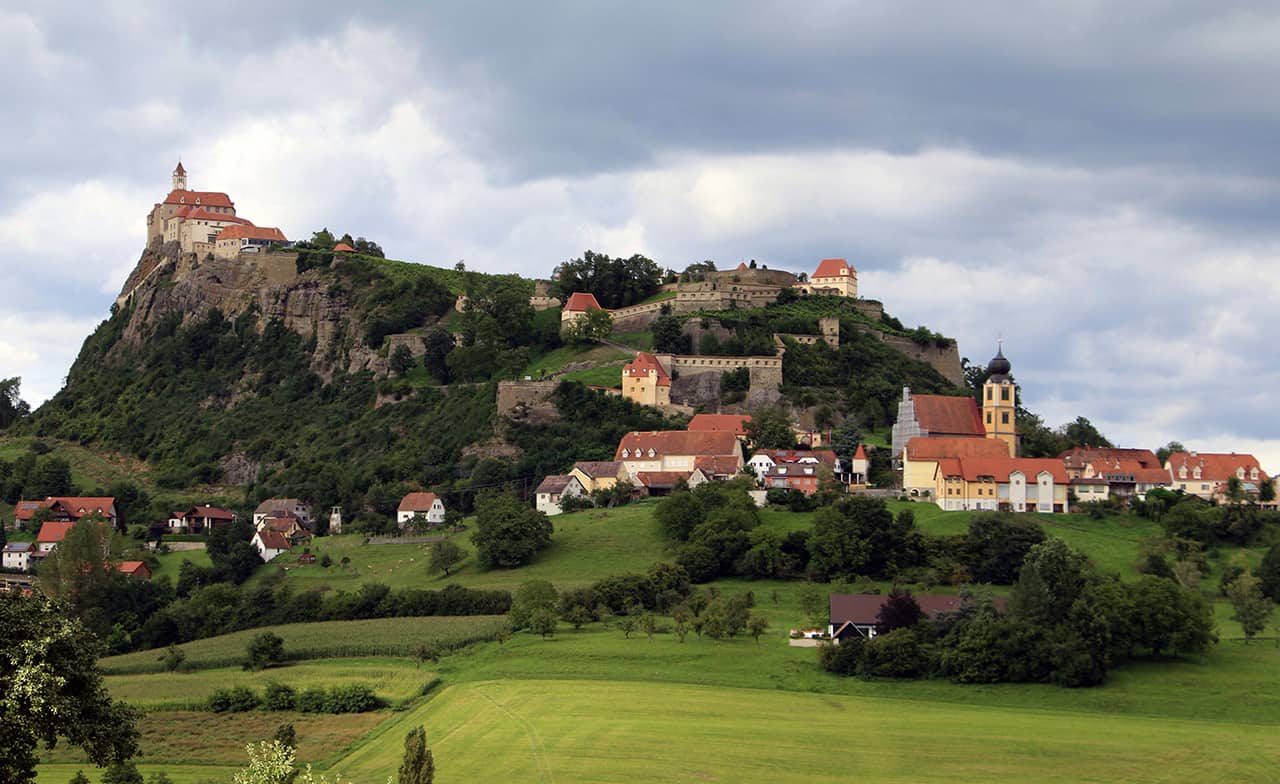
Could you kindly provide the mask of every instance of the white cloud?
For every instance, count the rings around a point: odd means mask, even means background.
[[[63,314],[27,312],[19,314],[12,313],[0,316],[0,364],[6,377],[19,376],[23,379],[21,394],[34,407],[46,400],[59,390],[82,342],[101,319]]]

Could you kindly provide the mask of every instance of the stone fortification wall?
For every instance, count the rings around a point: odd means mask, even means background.
[[[392,356],[397,348],[402,345],[406,346],[415,359],[421,357],[426,353],[425,341],[422,335],[406,333],[387,335],[385,339],[388,357]]]
[[[957,386],[964,386],[964,378],[957,344],[953,341],[948,347],[942,348],[932,345],[920,346],[908,338],[887,334],[874,328],[859,325],[858,330],[874,336],[879,340],[905,355],[927,363],[949,381]]]
[[[661,301],[640,304],[617,309],[610,311],[613,321],[613,326],[615,330],[627,332],[645,329],[660,315],[663,307],[674,304],[674,300],[669,298]]]
[[[761,286],[780,287],[790,286],[798,281],[795,274],[780,270],[771,270],[759,268],[753,269],[748,268],[744,270],[732,269],[707,273],[706,278],[720,284],[741,284]]]
[[[547,402],[555,390],[559,382],[555,381],[499,381],[497,395],[497,412],[499,416],[509,416],[514,409],[521,404],[530,408],[536,407]]]

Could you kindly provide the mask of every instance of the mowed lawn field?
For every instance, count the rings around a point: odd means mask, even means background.
[[[530,782],[914,782],[930,781],[1153,782],[1268,780],[1280,764],[1275,727],[1196,721],[1172,721],[1027,709],[1017,710],[955,704],[922,705],[899,700],[709,687],[586,681],[487,681],[453,686],[397,723],[396,727],[337,762],[333,769],[360,782],[379,782],[396,771],[404,731],[419,724],[428,727],[440,784],[491,780]]]

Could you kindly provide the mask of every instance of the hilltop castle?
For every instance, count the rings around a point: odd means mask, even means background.
[[[234,258],[241,252],[258,252],[273,243],[284,243],[288,241],[280,228],[255,226],[251,221],[237,216],[234,203],[226,193],[189,190],[186,170],[180,160],[172,174],[172,189],[161,203],[156,203],[146,218],[148,246],[177,241],[182,252],[200,255],[212,254],[224,258]]]

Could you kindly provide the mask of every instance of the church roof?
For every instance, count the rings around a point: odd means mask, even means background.
[[[176,189],[170,192],[163,201],[164,204],[185,204],[222,207],[234,207],[234,204],[226,193],[216,192],[201,192],[188,190]]]
[[[966,396],[961,397],[940,395],[912,395],[917,423],[929,434],[985,436],[986,432],[976,401],[972,397]]]
[[[982,437],[914,437],[907,442],[905,453],[909,460],[935,460],[943,458],[988,457],[1009,457],[1009,447],[1001,440]]]
[[[851,269],[846,260],[842,258],[829,258],[821,261],[817,269],[813,274],[812,278],[840,277],[844,275],[848,275]]]

